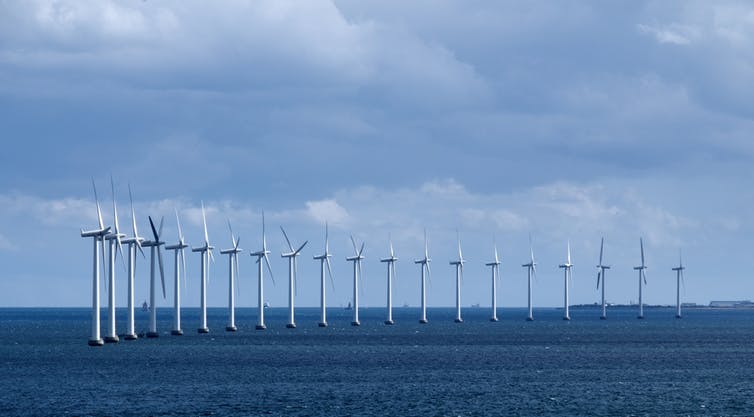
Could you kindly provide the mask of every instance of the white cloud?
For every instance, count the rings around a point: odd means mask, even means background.
[[[689,45],[695,33],[694,29],[686,26],[675,24],[670,25],[667,27],[656,27],[644,24],[638,24],[637,27],[641,33],[653,35],[659,43],[681,45]]]
[[[310,218],[322,224],[328,223],[337,226],[346,226],[349,222],[350,216],[347,210],[343,207],[334,199],[327,199],[323,200],[306,202],[306,212]]]

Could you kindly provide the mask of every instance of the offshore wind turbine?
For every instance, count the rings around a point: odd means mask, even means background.
[[[318,256],[314,256],[313,259],[320,261],[321,302],[321,316],[318,325],[320,327],[327,327],[326,314],[326,296],[325,273],[325,267],[327,267],[327,271],[330,278],[331,285],[334,291],[334,282],[331,267],[330,259],[332,256],[329,251],[329,230],[326,222],[325,245],[325,250],[323,254]]]
[[[596,267],[598,268],[597,285],[597,289],[600,290],[600,282],[602,286],[601,301],[601,313],[600,320],[607,320],[606,311],[605,286],[605,271],[611,268],[609,265],[604,265],[603,262],[604,237],[602,237],[601,242],[600,250],[599,263]]]
[[[499,259],[496,243],[493,243],[494,247],[494,261],[484,264],[491,267],[492,275],[492,287],[491,291],[492,295],[492,315],[490,321],[494,322],[498,322],[497,311],[497,299],[496,295],[497,291],[497,282],[499,279],[499,267],[501,263]]]
[[[573,266],[571,259],[570,242],[568,242],[567,247],[567,261],[563,264],[559,265],[559,268],[564,268],[564,313],[563,320],[570,320],[569,307],[569,285],[572,281],[571,269]]]
[[[522,266],[527,268],[528,288],[528,312],[527,321],[533,321],[532,294],[532,280],[533,276],[536,276],[536,263],[534,259],[533,249],[530,235],[530,261]]]
[[[361,262],[364,258],[362,254],[365,246],[365,242],[362,242],[360,249],[357,246],[353,236],[350,237],[354,249],[355,255],[345,259],[348,261],[353,262],[353,315],[353,319],[351,323],[352,326],[360,326],[359,317],[359,282],[362,271]]]
[[[270,251],[267,249],[266,242],[265,227],[264,212],[262,212],[262,249],[249,255],[257,257],[258,271],[258,322],[256,326],[256,330],[265,330],[266,326],[264,322],[264,297],[263,274],[263,265],[262,260],[264,260],[270,274],[270,278],[272,279],[273,285],[275,284],[274,277],[272,273],[269,258]]]
[[[288,296],[289,306],[289,320],[285,327],[289,328],[296,328],[294,307],[295,301],[295,294],[297,294],[297,257],[309,241],[305,241],[298,249],[295,250],[282,226],[281,229],[289,248],[289,252],[285,252],[281,254],[281,257],[288,259],[289,273],[289,292]]]
[[[456,278],[456,312],[455,323],[462,323],[463,321],[461,314],[461,281],[463,273],[463,266],[466,261],[464,259],[462,255],[460,237],[458,237],[458,259],[454,261],[450,261],[450,265],[455,266]]]
[[[643,309],[642,292],[643,287],[642,282],[646,285],[646,275],[645,271],[647,268],[645,261],[643,245],[643,240],[644,239],[640,238],[641,260],[641,265],[633,268],[639,271],[639,312],[638,319],[644,319]]]
[[[392,241],[390,238],[390,256],[379,261],[387,264],[387,317],[384,323],[387,325],[393,325],[394,323],[392,316],[392,281],[395,275],[395,262],[399,259],[395,256]]]
[[[100,268],[100,247],[102,251],[104,255],[104,236],[109,233],[111,227],[105,227],[103,221],[95,184],[92,178],[92,183],[96,204],[98,223],[98,228],[96,229],[85,231],[81,229],[81,237],[91,237],[93,242],[93,273],[92,296],[92,325],[91,334],[87,344],[90,346],[102,346],[104,343],[100,336],[100,313],[99,290]]]
[[[210,260],[214,262],[214,256],[211,254],[214,247],[209,244],[206,219],[206,215],[204,205],[202,200],[201,204],[204,233],[204,245],[200,247],[196,247],[192,248],[192,252],[199,252],[201,257],[201,272],[200,295],[200,326],[197,330],[198,333],[203,334],[210,333],[207,324],[206,301],[207,280],[209,273],[209,262]]]
[[[428,245],[426,229],[425,228],[424,235],[424,257],[421,259],[415,260],[415,264],[421,264],[421,314],[419,322],[422,324],[427,324],[426,307],[426,280],[431,274],[429,264],[431,260],[428,253]],[[426,269],[426,275],[424,274]]]
[[[138,337],[135,331],[134,298],[134,286],[135,268],[136,248],[140,251],[143,257],[142,243],[144,239],[138,235],[135,212],[133,205],[133,199],[130,184],[129,186],[129,194],[131,213],[133,237],[123,239],[122,242],[128,244],[128,275],[127,326],[127,330],[124,336],[124,340],[136,340]]]
[[[176,244],[164,247],[167,250],[174,250],[174,319],[173,328],[170,335],[183,335],[181,324],[181,302],[180,281],[181,271],[183,274],[185,288],[187,277],[187,272],[185,254],[185,249],[189,246],[185,243],[183,234],[177,209],[175,209],[175,213],[179,238]]]
[[[227,254],[229,257],[229,310],[228,323],[226,327],[226,331],[233,332],[237,331],[235,323],[235,293],[237,290],[236,281],[238,280],[239,270],[238,253],[242,252],[243,250],[239,248],[240,237],[234,237],[230,220],[228,220],[228,225],[232,244],[232,248],[220,251],[221,254]]]
[[[115,343],[119,342],[116,330],[115,305],[115,269],[116,245],[125,270],[125,263],[123,255],[121,238],[125,237],[125,234],[120,233],[115,195],[114,182],[111,175],[111,187],[113,202],[114,231],[104,237],[109,242],[109,248],[108,291],[108,323],[107,334],[103,340],[107,343]]]
[[[161,251],[161,246],[166,243],[160,240],[164,222],[164,218],[161,218],[158,232],[150,215],[149,220],[154,239],[143,243],[142,246],[150,248],[150,327],[147,333],[147,338],[155,338],[160,336],[157,330],[157,317],[155,271],[155,257],[158,261],[162,288],[163,298],[166,298],[164,275],[164,269]]]
[[[676,318],[682,318],[681,312],[680,289],[681,281],[685,281],[683,275],[683,271],[685,268],[682,262],[682,256],[679,251],[679,266],[671,269],[676,272],[677,276],[677,281],[676,314]]]

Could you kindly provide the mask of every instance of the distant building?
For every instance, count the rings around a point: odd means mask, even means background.
[[[754,308],[754,302],[747,300],[741,300],[739,301],[711,301],[708,307],[719,308]]]

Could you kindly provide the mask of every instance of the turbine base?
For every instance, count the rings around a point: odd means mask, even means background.
[[[150,331],[146,333],[147,338],[155,338],[159,337],[159,333],[158,332],[154,332]]]
[[[488,320],[491,322],[497,322],[500,320],[496,317],[493,317]]]
[[[171,330],[171,335],[175,336],[179,336],[183,335],[183,331],[179,329],[175,330]]]
[[[526,321],[534,321],[534,318],[532,317],[528,317],[527,316]]]
[[[383,324],[388,325],[394,325],[394,321],[392,320],[387,320],[383,322],[385,323]]]
[[[676,315],[675,318],[680,319],[683,317],[680,315]]]
[[[295,329],[297,327],[295,323],[288,323],[287,325],[286,323],[286,328],[293,329]]]
[[[428,320],[426,319],[420,319],[419,322],[421,324],[427,324],[428,322]]]
[[[127,334],[125,335],[124,336],[124,340],[130,341],[131,340],[137,340],[138,338],[139,337],[135,334]]]
[[[360,322],[358,321],[352,321],[351,324],[353,326],[360,326]]]
[[[328,324],[325,322],[319,322],[318,325],[318,327],[328,327]]]
[[[600,316],[600,320],[607,320],[607,316]]]
[[[455,321],[453,322],[458,323],[463,323],[463,319],[461,318],[457,318],[453,320]]]
[[[237,330],[236,326],[226,326],[225,330],[228,332],[236,332]]]
[[[642,315],[638,316],[637,315],[637,319],[643,320],[645,317]]]
[[[88,345],[91,346],[96,347],[105,345],[102,339],[89,339],[88,341]]]
[[[266,328],[267,327],[263,324],[259,324],[255,326],[255,329],[258,330],[265,330]]]
[[[563,320],[565,321],[569,321],[572,319],[569,317],[563,317]]]
[[[104,338],[104,342],[107,343],[117,343],[120,341],[118,336],[117,335],[115,336],[107,336]]]
[[[205,334],[209,333],[209,329],[206,327],[202,327],[204,328],[199,328],[197,329],[197,333],[201,334]]]

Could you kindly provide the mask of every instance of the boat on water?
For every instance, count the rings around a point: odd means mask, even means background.
[[[351,302],[349,302],[347,306],[343,309],[348,310],[352,310],[353,308]]]
[[[146,312],[150,311],[148,303],[145,300],[142,305],[142,311],[145,312]]]

